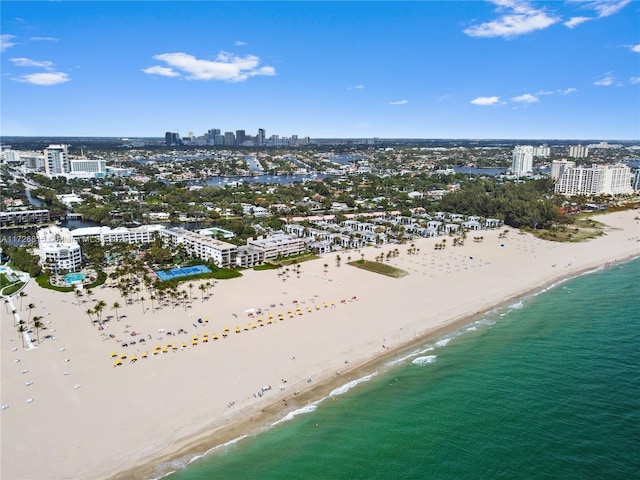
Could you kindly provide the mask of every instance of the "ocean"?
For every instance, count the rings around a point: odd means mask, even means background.
[[[380,366],[377,374],[353,382],[290,419],[259,434],[216,449],[166,477],[171,480],[324,479],[623,479],[640,478],[640,258],[573,278],[493,312],[472,323]]]

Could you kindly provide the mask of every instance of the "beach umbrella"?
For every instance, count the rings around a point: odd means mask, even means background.
[[[121,354],[120,357],[120,359],[126,359],[127,357],[125,354]]]
[[[122,362],[120,360],[116,360],[114,363],[114,366],[118,366],[122,365]]]
[[[224,330],[224,332],[229,332],[230,330],[230,328],[229,327],[225,327]]]
[[[268,324],[273,324],[273,322],[270,318],[267,323]]]
[[[193,339],[192,344],[194,346],[198,345],[198,343],[195,339],[194,341]]]
[[[217,334],[213,334],[212,338],[215,340],[219,339],[218,335]]]
[[[186,348],[187,346],[186,342],[185,344],[184,342],[182,345],[182,348]]]
[[[236,326],[235,332],[237,333],[241,333],[241,330],[239,326],[237,328]]]
[[[228,336],[228,332],[227,331],[223,331],[222,336],[226,338]]]
[[[117,353],[113,352],[110,353],[111,358],[117,357]]]
[[[251,328],[254,329],[258,328],[257,327],[257,324],[253,323],[255,324],[251,324]]]
[[[168,349],[167,348],[163,348],[161,349],[162,353],[167,353],[168,351]]]
[[[130,360],[132,362],[133,362],[137,361],[137,357],[135,355],[131,357]]]
[[[140,356],[143,358],[147,358],[148,356],[149,355],[145,352]]]
[[[173,347],[172,345],[172,350],[176,351],[178,348],[175,344]]]

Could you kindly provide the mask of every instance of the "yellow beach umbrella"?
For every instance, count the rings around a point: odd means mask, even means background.
[[[122,362],[120,360],[116,360],[114,363],[114,366],[118,366],[122,365]]]
[[[120,359],[126,359],[127,357],[125,354],[121,354],[120,357]]]
[[[148,356],[149,355],[145,352],[140,356],[143,358],[147,358]]]
[[[163,348],[161,349],[162,353],[167,353],[168,351],[168,349],[167,348]]]
[[[113,352],[110,353],[111,358],[113,358],[117,357],[117,353]]]
[[[187,344],[186,343],[182,343],[182,348],[186,348],[187,346]]]
[[[219,339],[218,335],[217,334],[213,334],[212,338],[215,340]]]
[[[235,332],[237,333],[241,333],[241,331],[240,327],[236,327]]]

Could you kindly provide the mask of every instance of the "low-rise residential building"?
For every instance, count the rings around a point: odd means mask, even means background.
[[[289,235],[282,233],[277,233],[266,238],[258,239],[249,239],[246,244],[264,252],[264,261],[272,260],[280,256],[283,257],[304,253],[307,249],[306,241],[293,235]]]
[[[4,227],[7,226],[12,226],[30,224],[41,224],[50,222],[50,214],[48,209],[40,209],[38,210],[26,210],[8,211],[0,212],[0,226]]]
[[[190,254],[205,261],[214,263],[220,267],[230,267],[236,265],[237,246],[232,244],[211,238],[187,230],[182,228],[169,228],[160,230],[160,236],[167,246],[174,248],[182,244],[189,255]]]
[[[165,227],[162,225],[153,224],[155,225],[144,225],[133,228],[120,227],[116,228],[112,228],[104,226],[100,227],[88,227],[75,229],[71,231],[71,235],[77,240],[82,241],[98,241],[102,245],[117,243],[125,243],[129,244],[138,243],[151,243],[156,237]]]

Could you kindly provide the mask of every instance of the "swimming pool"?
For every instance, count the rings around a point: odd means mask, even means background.
[[[86,275],[83,273],[70,273],[65,275],[64,275],[63,279],[66,284],[71,285],[71,284],[80,282],[81,283],[84,279]]]
[[[176,268],[166,271],[160,270],[155,272],[158,277],[163,281],[170,280],[176,278],[195,275],[203,273],[210,273],[211,271],[209,268],[203,265],[197,265],[195,266]]]

